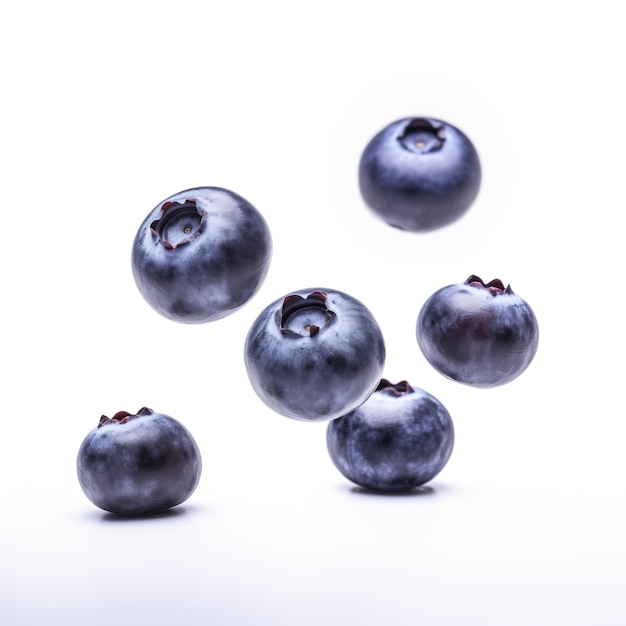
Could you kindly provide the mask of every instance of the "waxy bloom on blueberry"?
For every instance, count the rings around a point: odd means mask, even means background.
[[[229,315],[246,304],[259,289],[268,271],[272,253],[272,241],[267,223],[255,207],[242,197],[226,189],[215,187],[200,187],[175,194],[157,205],[145,219],[135,237],[132,253],[132,270],[138,289],[146,300],[158,313],[171,320],[184,323],[201,323],[213,321]]]
[[[88,499],[99,508],[120,515],[130,516],[159,512],[175,506],[187,500],[195,489],[200,479],[202,466],[200,451],[193,437],[183,425],[173,418],[144,407],[135,414],[121,411],[110,417],[102,416],[97,427],[86,436],[78,451],[77,470],[79,483]]]
[[[535,355],[538,346],[539,332],[537,320],[533,311],[527,302],[513,292],[510,286],[505,287],[501,280],[495,279],[487,283],[473,274],[464,283],[450,285],[435,292],[424,304],[418,316],[416,331],[418,344],[429,363],[443,375],[453,380],[473,386],[485,388],[505,384],[515,379],[528,367]]]
[[[273,302],[257,318],[249,330],[245,343],[245,365],[252,386],[260,398],[277,413],[295,419],[310,421],[321,421],[333,419],[359,406],[375,389],[380,379],[385,357],[385,347],[380,329],[372,314],[360,301],[342,292],[328,289],[306,289],[294,292]]]
[[[416,117],[401,119],[390,124],[376,135],[364,149],[359,166],[359,183],[362,197],[371,210],[390,225],[407,231],[424,232],[446,226],[461,217],[469,208],[477,197],[481,181],[481,167],[477,151],[467,136],[451,124],[433,118]]]
[[[327,445],[331,459],[339,471],[347,478],[358,485],[374,490],[388,492],[407,490],[420,486],[434,478],[443,469],[452,453],[454,441],[453,422],[446,408],[432,395],[403,381],[394,385],[383,378],[376,391],[359,407],[350,413],[330,422],[327,428]]]

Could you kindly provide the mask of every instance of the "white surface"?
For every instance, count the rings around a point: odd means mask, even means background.
[[[270,2],[206,2],[10,3],[2,10],[0,132],[2,207],[2,390],[0,552],[0,621],[8,626],[49,624],[334,625],[344,624],[609,625],[626,624],[625,567],[623,350],[624,38],[614,2],[412,2]],[[355,489],[333,468],[325,449],[325,425],[293,422],[272,413],[257,400],[245,376],[242,354],[245,332],[263,306],[291,290],[318,286],[338,288],[362,300],[376,315],[388,344],[387,378],[423,387],[444,402],[455,420],[456,444],[450,463],[422,494],[377,497]],[[144,303],[133,285],[129,257],[135,230],[156,202],[196,184],[228,187],[247,197],[267,217],[275,242],[273,265],[261,291],[245,309],[213,325],[186,327],[163,320]],[[358,158],[369,137],[395,118],[422,113],[456,124],[475,141],[485,171],[480,196],[463,221],[423,237],[392,230],[364,209],[355,180]],[[119,521],[93,507],[80,490],[75,473],[77,447],[101,415],[145,406],[173,415],[191,430],[203,451],[204,477],[190,500],[170,514],[147,520]],[[541,338],[536,360],[519,380],[495,390],[473,390],[446,380],[427,366],[414,339],[418,308],[434,290],[472,275],[500,278],[531,304],[540,322]]]

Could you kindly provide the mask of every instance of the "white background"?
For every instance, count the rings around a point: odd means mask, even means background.
[[[456,1],[314,2],[58,2],[5,3],[0,18],[1,355],[0,502],[0,621],[8,626],[49,624],[334,625],[346,624],[613,625],[626,623],[625,479],[623,218],[624,206],[624,37],[616,3]],[[348,292],[368,305],[382,327],[387,346],[386,377],[427,389],[444,403],[454,418],[457,440],[450,462],[422,494],[379,496],[356,490],[332,465],[325,447],[325,425],[295,422],[274,414],[257,399],[246,378],[242,356],[245,333],[261,309],[290,290],[327,286]],[[174,192],[198,185],[225,186],[245,196],[264,214],[273,232],[274,257],[268,278],[255,298],[234,316],[212,324],[186,327],[161,318],[140,298],[130,272],[130,249],[137,227],[156,204]],[[419,235],[393,230],[363,207],[356,181],[357,160],[370,137],[392,120],[411,115],[435,116],[461,128],[475,142],[483,164],[483,183],[477,202],[462,220],[436,233]],[[184,505],[152,519],[120,520],[94,507],[79,489],[75,467],[77,448],[102,415],[145,406],[176,417],[191,430],[203,453],[204,469],[199,488]],[[415,342],[414,327],[420,306],[433,291],[473,274],[502,280],[533,306],[542,332],[537,357],[520,379],[495,390],[476,390],[448,381],[427,365]]]

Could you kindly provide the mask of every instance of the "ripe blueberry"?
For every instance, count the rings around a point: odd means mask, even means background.
[[[453,422],[446,408],[434,397],[425,391],[411,386],[406,380],[394,385],[383,378],[376,391],[357,409],[329,423],[327,429],[327,445],[331,459],[337,468],[346,478],[363,487],[386,492],[407,490],[424,484],[436,476],[446,464],[453,450],[454,438]]]
[[[246,304],[259,289],[267,274],[272,254],[272,244],[270,232],[266,222],[258,210],[245,199],[231,191],[216,187],[202,187],[176,193],[157,205],[144,220],[135,237],[132,252],[132,270],[138,289],[149,304],[164,317],[180,323],[201,323],[213,321],[229,315]]]
[[[367,144],[361,158],[359,168],[359,183],[362,196],[366,204],[380,217],[392,226],[409,231],[419,232],[428,231],[448,225],[462,216],[469,208],[477,196],[481,180],[481,167],[477,151],[468,137],[455,127],[447,123],[433,118],[418,117],[399,119],[382,130]]]
[[[278,299],[263,310],[250,328],[245,343],[245,364],[251,384],[258,396],[274,411],[290,418],[308,421],[321,421],[333,419],[359,406],[375,389],[380,379],[385,357],[385,347],[380,328],[371,313],[360,301],[342,292],[328,289],[304,289]]]
[[[120,515],[130,516],[157,512],[176,506],[189,498],[199,482],[202,464],[199,448],[189,431],[177,420],[144,407],[134,414],[123,411],[117,413],[111,418],[102,416],[97,427],[86,436],[79,449],[77,460],[77,470],[79,483],[88,499],[99,508]]]
[[[464,283],[447,286],[434,293],[424,304],[418,316],[416,328],[417,341],[424,355],[431,365],[446,377],[472,386],[486,388],[508,383],[520,375],[529,365],[536,353],[539,335],[537,320],[531,307],[498,279],[493,280],[486,284],[477,276],[471,275]]]

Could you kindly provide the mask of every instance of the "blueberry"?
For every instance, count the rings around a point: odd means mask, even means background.
[[[258,291],[268,272],[272,251],[271,235],[265,219],[252,204],[232,191],[216,187],[201,187],[180,192],[159,203],[146,217],[136,235],[132,251],[132,270],[138,289],[146,300],[158,313],[171,320],[183,323],[204,323],[222,318],[241,308]]]
[[[390,124],[376,135],[365,148],[359,164],[359,181],[362,197],[373,212],[392,226],[408,231],[423,232],[446,226],[461,217],[469,208],[477,197],[481,180],[481,167],[477,151],[468,137],[455,127],[447,123],[433,118],[418,117],[401,119]]]
[[[454,441],[453,422],[446,408],[432,395],[403,381],[394,385],[382,378],[376,391],[357,409],[329,423],[327,429],[327,445],[331,459],[339,471],[352,482],[369,489],[386,492],[408,490],[424,484],[432,479],[443,469],[452,453]]]
[[[385,357],[385,347],[380,328],[371,313],[360,301],[342,292],[328,289],[304,289],[278,299],[263,310],[252,325],[245,340],[245,363],[251,384],[260,398],[276,412],[290,418],[308,421],[321,421],[333,419],[359,406],[375,389],[380,379]]]
[[[464,283],[447,286],[435,292],[424,304],[418,316],[416,328],[417,341],[424,355],[431,365],[446,377],[471,386],[486,388],[505,384],[516,378],[529,366],[537,351],[539,332],[536,317],[530,306],[499,279],[495,279],[486,284],[478,276],[472,275]]]
[[[79,482],[85,494],[93,504],[102,509],[120,515],[129,516],[159,512],[175,506],[188,499],[199,482],[202,464],[199,448],[189,431],[177,420],[144,407],[135,414],[122,411],[110,418],[102,416],[97,427],[86,436],[79,449],[77,461],[77,469]]]

